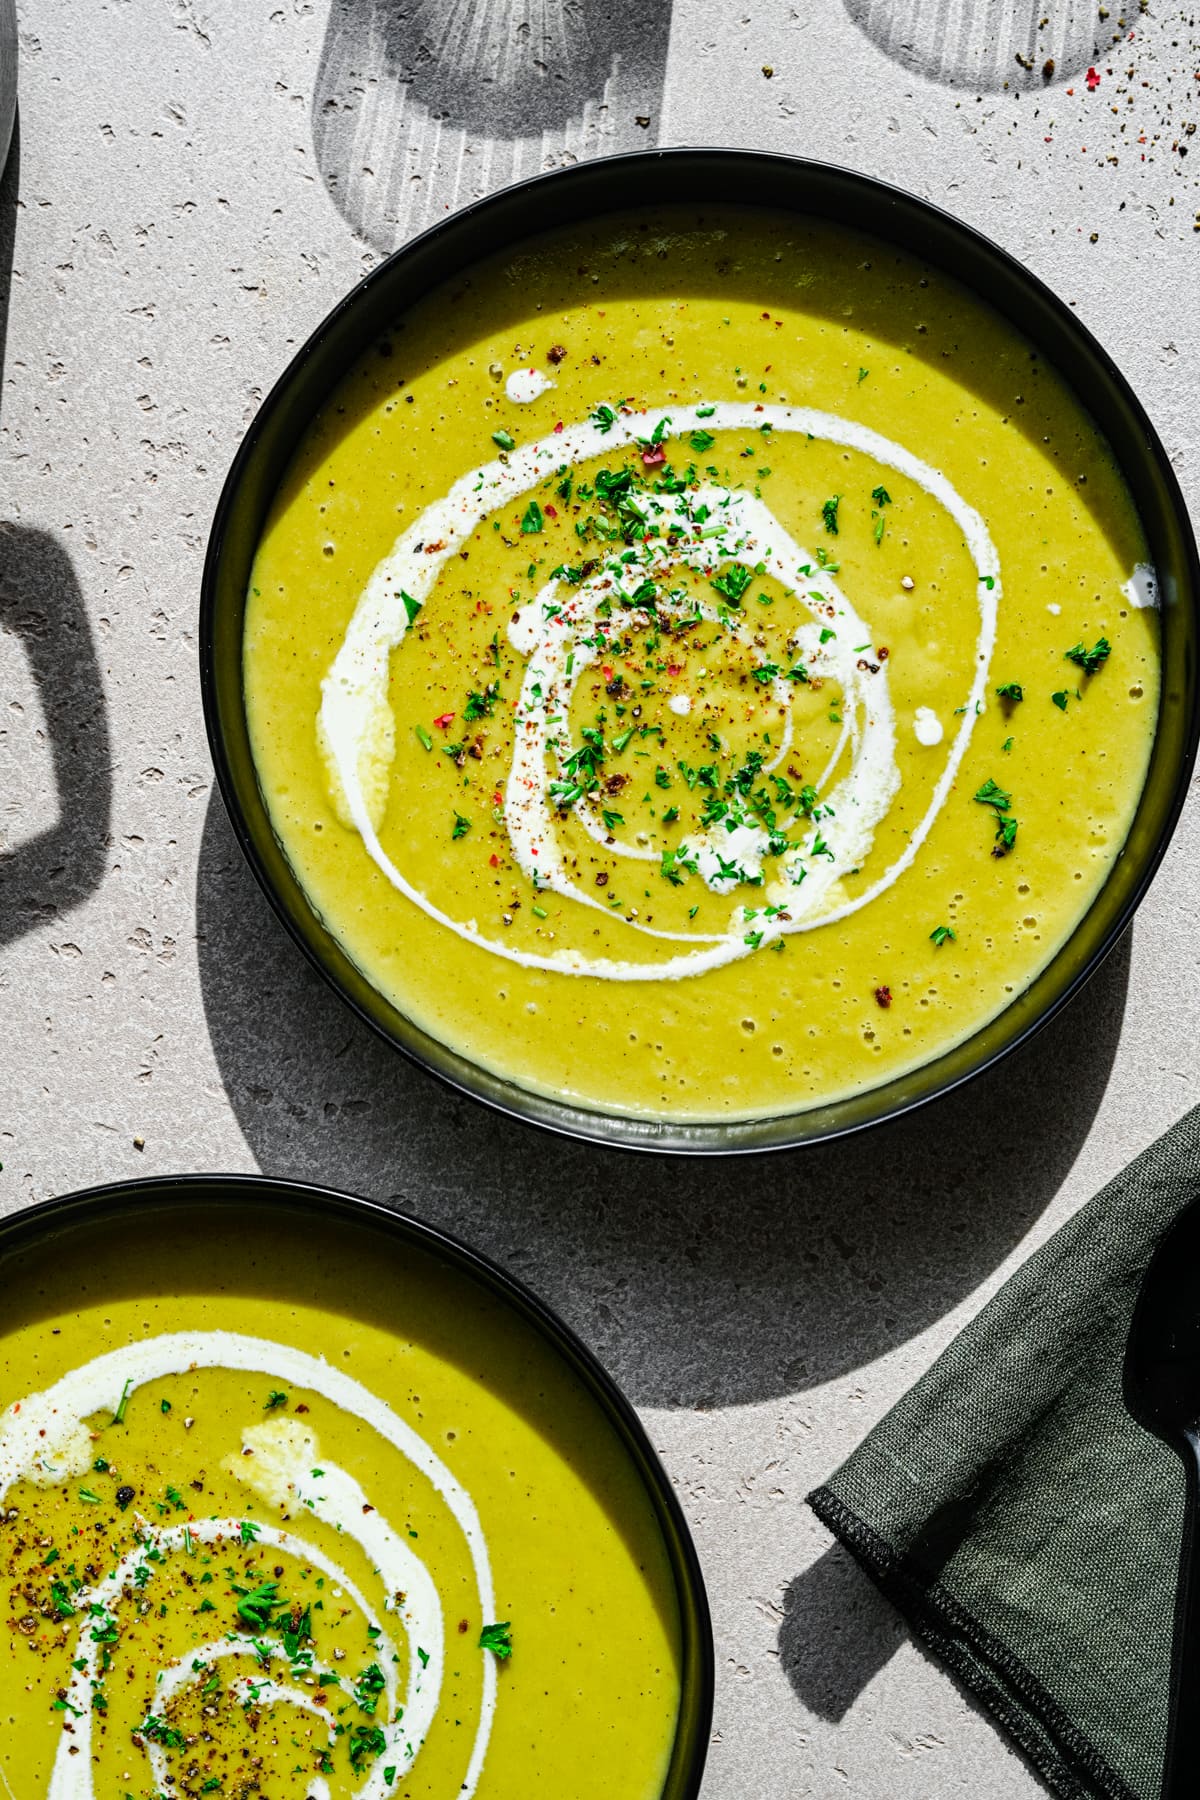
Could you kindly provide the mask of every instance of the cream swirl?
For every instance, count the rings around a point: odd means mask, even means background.
[[[809,669],[842,685],[841,734],[817,787],[820,809],[790,820],[802,836],[765,876],[766,833],[747,820],[718,842],[706,835],[679,849],[714,892],[727,892],[747,878],[763,888],[764,906],[734,906],[722,934],[659,931],[635,917],[622,918],[630,933],[690,945],[678,954],[647,961],[594,956],[569,948],[548,954],[515,947],[450,914],[399,869],[379,840],[396,740],[388,694],[389,660],[446,564],[485,519],[563,468],[646,439],[651,414],[623,412],[577,423],[466,474],[404,533],[368,581],[323,686],[317,730],[337,807],[392,885],[437,922],[501,958],[531,968],[617,980],[672,980],[721,966],[788,935],[847,917],[882,895],[916,859],[952,787],[985,697],[1001,592],[998,557],[984,521],[939,471],[868,427],[808,408],[721,402],[712,406],[672,408],[655,441],[703,429],[803,433],[862,453],[921,487],[954,518],[975,567],[978,620],[971,677],[940,775],[899,856],[858,894],[848,895],[842,878],[861,867],[900,787],[894,713],[885,666],[859,660],[845,645],[873,635],[829,572],[793,538],[760,498],[712,483],[686,495],[637,495],[657,533],[635,547],[630,575],[653,580],[679,564],[704,573],[725,562],[777,579],[803,612],[788,641]],[[548,774],[553,759],[563,773],[571,750],[566,723],[573,688],[603,642],[637,621],[624,592],[602,623],[596,609],[614,598],[611,579],[594,577],[572,587],[555,576],[509,630],[514,648],[527,659],[503,812],[515,861],[533,884],[614,919],[612,911],[570,879],[556,836],[554,812],[566,803],[593,837],[601,835],[588,798]],[[762,669],[762,691],[786,711],[792,690],[777,670]],[[752,651],[748,630],[724,614],[730,640]],[[614,853],[637,861],[658,854],[627,842]],[[786,754],[792,730],[789,716],[783,744],[766,773]],[[836,637],[823,627],[836,614],[847,628]],[[717,621],[716,609],[691,603],[698,616]]]
[[[326,1460],[314,1467],[316,1440],[298,1421],[270,1420],[243,1432],[247,1462],[231,1458],[230,1471],[268,1500],[320,1520],[361,1547],[386,1596],[378,1613],[341,1565],[298,1530],[256,1523],[253,1540],[319,1569],[365,1618],[378,1655],[386,1711],[378,1754],[355,1792],[358,1800],[384,1800],[396,1775],[411,1769],[437,1713],[445,1666],[444,1624],[437,1586],[425,1565],[351,1474]],[[469,1495],[418,1433],[360,1382],[295,1347],[224,1331],[164,1334],[102,1355],[9,1408],[0,1426],[0,1500],[24,1477],[45,1485],[76,1471],[88,1416],[115,1411],[146,1382],[209,1367],[257,1373],[311,1390],[371,1427],[421,1473],[448,1507],[468,1547],[482,1619],[493,1619],[495,1604],[490,1564],[481,1522]],[[116,1611],[136,1579],[160,1577],[195,1544],[237,1543],[243,1522],[234,1516],[161,1526],[138,1520],[139,1544],[106,1577],[72,1596],[75,1609],[91,1626],[81,1632],[63,1707],[72,1727],[61,1737],[46,1800],[95,1800],[91,1756],[94,1707],[104,1646],[117,1636]],[[261,1706],[279,1703],[300,1707],[323,1721],[332,1741],[340,1729],[334,1709],[292,1682],[277,1679],[262,1657],[273,1649],[234,1633],[193,1648],[158,1675],[154,1701],[161,1708],[225,1657],[253,1657],[262,1679],[243,1677],[234,1686]],[[496,1670],[491,1654],[482,1650],[482,1699],[467,1770],[454,1795],[471,1797],[482,1774],[496,1703]],[[142,1733],[156,1788],[167,1787],[168,1761],[161,1740]],[[403,1696],[397,1691],[397,1645],[389,1626],[402,1628],[408,1643],[408,1680]],[[326,1800],[329,1786],[317,1775],[306,1790],[316,1800]]]

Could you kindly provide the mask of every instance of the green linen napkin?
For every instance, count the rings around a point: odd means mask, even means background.
[[[903,1613],[912,1627],[1011,1735],[1053,1791],[1072,1800],[1158,1800],[1165,1741],[1169,1669],[1184,1490],[1183,1467],[1173,1452],[1134,1423],[1122,1400],[1122,1364],[1137,1289],[1155,1246],[1184,1203],[1200,1193],[1200,1114],[1197,1108],[1141,1155],[1029,1260],[809,1503]]]

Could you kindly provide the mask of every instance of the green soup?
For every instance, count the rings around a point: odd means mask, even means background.
[[[1160,640],[1143,532],[1104,441],[1056,373],[987,305],[912,259],[852,232],[752,213],[634,215],[524,244],[426,300],[369,350],[302,441],[264,532],[247,605],[243,674],[254,755],[273,826],[315,910],[374,984],[416,1022],[469,1057],[530,1087],[603,1109],[684,1119],[736,1118],[802,1108],[888,1080],[972,1034],[1030,983],[1090,906],[1122,846],[1143,782],[1157,716]]]
[[[9,1597],[0,1719],[0,1792],[30,1800],[157,1800],[164,1794],[234,1800],[526,1799],[531,1793],[657,1800],[672,1751],[680,1690],[680,1641],[674,1583],[653,1509],[609,1420],[540,1335],[494,1295],[436,1258],[370,1229],[279,1214],[180,1210],[120,1226],[79,1228],[4,1261],[0,1545]]]

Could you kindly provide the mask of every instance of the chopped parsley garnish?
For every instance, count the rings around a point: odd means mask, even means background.
[[[531,500],[528,505],[521,521],[521,533],[526,534],[537,534],[542,532],[544,528],[544,520],[541,507],[536,500]]]
[[[505,430],[500,430],[492,434],[492,441],[501,449],[507,452],[515,449],[515,440],[510,433]]]
[[[1013,847],[1018,827],[1018,821],[1010,816],[1008,810],[1011,805],[1011,796],[990,778],[974,794],[974,800],[978,803],[993,809],[996,823],[995,839],[992,854],[997,857],[1007,854]]]
[[[724,574],[713,579],[711,583],[712,587],[735,607],[740,606],[744,595],[753,578],[751,570],[740,563],[734,563]]]
[[[616,419],[616,413],[611,406],[600,404],[589,417],[601,433],[606,434],[612,427]]]
[[[377,1663],[371,1663],[354,1685],[355,1699],[361,1710],[369,1716],[375,1716],[380,1695],[386,1691],[386,1680]]]
[[[270,1390],[265,1405],[265,1410],[271,1411],[286,1405],[288,1400],[288,1395],[286,1391],[278,1390]]]
[[[126,1379],[118,1405],[112,1419],[112,1424],[124,1424],[129,1396],[132,1386],[132,1379]]]
[[[186,1749],[187,1740],[184,1734],[178,1729],[152,1713],[148,1713],[140,1726],[136,1727],[134,1735],[159,1743],[168,1748],[175,1749]]]
[[[422,602],[415,599],[403,589],[399,593],[404,605],[409,627],[414,623],[421,609]]]
[[[974,795],[975,802],[993,807],[1000,811],[1006,811],[1011,803],[1011,795],[1001,788],[990,777]]]
[[[1081,668],[1089,677],[1094,675],[1111,654],[1111,645],[1106,637],[1101,636],[1090,651],[1080,642],[1064,653],[1065,657]]]
[[[480,1635],[479,1644],[480,1649],[490,1650],[499,1660],[507,1660],[512,1654],[511,1624],[507,1621],[484,1625]]]
[[[463,712],[464,721],[472,723],[482,718],[492,716],[499,693],[499,684],[491,681],[482,692],[470,691]]]
[[[72,1616],[76,1610],[69,1591],[65,1583],[61,1580],[56,1580],[51,1583],[50,1596],[56,1612],[60,1618],[66,1618]]]
[[[253,1589],[247,1590],[235,1587],[234,1591],[240,1595],[236,1609],[239,1619],[256,1630],[261,1631],[270,1628],[274,1611],[278,1603],[278,1583],[272,1580],[263,1583]]]
[[[838,513],[840,502],[840,495],[835,495],[823,502],[821,510],[822,518],[826,532],[836,536],[839,532]]]
[[[432,738],[428,731],[421,725],[417,725],[415,728],[416,735],[423,748],[428,752],[432,750]]]
[[[996,687],[995,691],[998,697],[1007,702],[1018,703],[1024,699],[1023,689],[1020,683],[1014,681],[1010,681]]]
[[[247,1544],[256,1542],[258,1538],[260,1527],[257,1523],[243,1519],[239,1526],[239,1534],[242,1543]]]
[[[687,844],[683,843],[673,849],[665,848],[661,854],[661,874],[671,884],[677,886],[682,885],[684,877],[680,870],[695,872],[697,867],[695,859],[690,856]]]
[[[712,433],[703,429],[697,429],[689,434],[688,440],[692,448],[699,454],[703,454],[711,448],[716,440]]]
[[[1065,712],[1067,708],[1070,693],[1066,690],[1060,690],[1053,693],[1051,696],[1052,703],[1061,711]]]
[[[472,821],[467,817],[455,811],[454,822],[451,833],[452,840],[462,839],[470,831]]]
[[[361,1772],[368,1758],[376,1758],[388,1748],[388,1740],[382,1729],[377,1726],[365,1726],[360,1724],[353,1727],[349,1734],[349,1752],[351,1768],[356,1773]]]
[[[936,947],[940,947],[948,941],[956,941],[956,934],[952,928],[944,924],[936,926],[930,934],[930,938]]]

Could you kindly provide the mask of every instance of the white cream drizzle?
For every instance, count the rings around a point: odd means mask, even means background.
[[[978,620],[972,677],[956,732],[926,809],[890,866],[857,896],[846,897],[841,878],[862,865],[899,785],[893,713],[885,665],[866,675],[841,646],[873,638],[832,578],[789,535],[761,501],[742,491],[711,487],[683,497],[645,496],[659,524],[669,510],[681,536],[673,552],[653,538],[643,545],[642,571],[654,574],[681,560],[701,569],[730,561],[763,566],[787,586],[813,621],[798,626],[791,640],[809,662],[845,683],[841,738],[819,788],[823,829],[814,826],[774,879],[754,896],[780,912],[767,918],[756,906],[755,933],[746,933],[747,908],[735,906],[725,934],[663,933],[609,908],[568,880],[557,847],[548,796],[547,757],[566,741],[532,688],[555,692],[562,719],[575,680],[596,654],[578,638],[596,632],[595,606],[612,592],[597,576],[574,590],[552,579],[509,631],[512,644],[529,661],[520,698],[505,817],[515,859],[530,878],[647,936],[686,941],[694,949],[648,963],[588,955],[570,948],[548,953],[523,950],[481,932],[475,920],[454,920],[397,868],[378,841],[395,738],[388,693],[389,659],[409,628],[409,602],[425,603],[442,568],[483,520],[562,467],[618,450],[646,437],[648,422],[663,412],[619,413],[606,431],[589,418],[465,474],[402,535],[368,581],[323,686],[317,728],[339,814],[358,832],[371,858],[401,894],[460,937],[520,966],[622,981],[678,979],[729,963],[784,935],[843,919],[883,894],[915,860],[953,784],[984,700],[1002,590],[998,558],[985,524],[938,470],[869,428],[814,409],[724,401],[711,407],[672,407],[664,442],[694,430],[798,432],[861,452],[910,479],[944,507],[959,527],[976,568]],[[845,614],[845,634],[820,646],[818,603]],[[717,536],[687,522],[686,505],[710,504],[723,529]],[[721,891],[712,844],[698,847],[699,870]],[[824,786],[848,749],[850,767],[829,793]],[[623,844],[618,853],[648,861],[655,852]],[[615,611],[607,624],[616,634],[632,617]],[[771,683],[772,699],[787,699],[786,683]],[[575,807],[586,826],[588,808]]]
[[[352,1377],[291,1346],[224,1331],[168,1333],[103,1354],[8,1409],[0,1425],[0,1502],[21,1478],[44,1480],[47,1463],[58,1460],[64,1481],[74,1463],[58,1450],[76,1444],[89,1416],[116,1412],[122,1398],[149,1381],[202,1368],[226,1368],[261,1374],[312,1390],[379,1433],[427,1479],[451,1511],[469,1548],[483,1622],[493,1620],[495,1601],[486,1541],[472,1499],[424,1440],[387,1405]],[[314,1467],[315,1438],[289,1419],[256,1424],[243,1434],[243,1447],[256,1452],[233,1471],[271,1503],[318,1517],[359,1544],[379,1576],[386,1596],[382,1612],[399,1620],[409,1641],[409,1677],[401,1711],[393,1659],[396,1645],[374,1610],[344,1570],[321,1549],[290,1530],[256,1521],[256,1539],[321,1569],[374,1627],[390,1720],[380,1724],[388,1745],[355,1791],[357,1800],[385,1800],[385,1766],[409,1770],[437,1713],[444,1668],[444,1622],[436,1586],[421,1560],[349,1473],[326,1461]],[[77,1661],[67,1692],[72,1729],[61,1737],[46,1800],[95,1800],[91,1759],[93,1682],[99,1678],[100,1648],[90,1632],[80,1632]],[[139,1520],[140,1543],[106,1578],[73,1598],[84,1618],[91,1604],[115,1610],[149,1544],[167,1559],[187,1552],[188,1542],[211,1543],[240,1539],[239,1517],[158,1527]],[[192,1651],[160,1673],[154,1700],[161,1706],[221,1657],[258,1655],[246,1639],[219,1639]],[[482,1651],[482,1702],[467,1771],[455,1796],[473,1796],[481,1775],[497,1702],[494,1657]],[[305,1706],[334,1728],[337,1716],[295,1687],[266,1678],[253,1684],[259,1695]],[[168,1768],[163,1747],[149,1739],[145,1745],[156,1785],[165,1787]],[[148,1563],[153,1576],[169,1564]]]
[[[1152,565],[1144,562],[1139,562],[1134,568],[1132,575],[1122,587],[1122,592],[1131,606],[1137,609],[1157,608],[1159,604],[1159,591],[1156,571]]]
[[[511,402],[518,404],[529,404],[539,398],[542,394],[556,386],[555,382],[542,371],[535,368],[526,368],[513,371],[508,377],[505,383],[506,395]]]
[[[944,727],[933,709],[927,706],[921,706],[916,709],[913,722],[914,734],[920,744],[926,747],[933,747],[939,744],[944,736]]]

